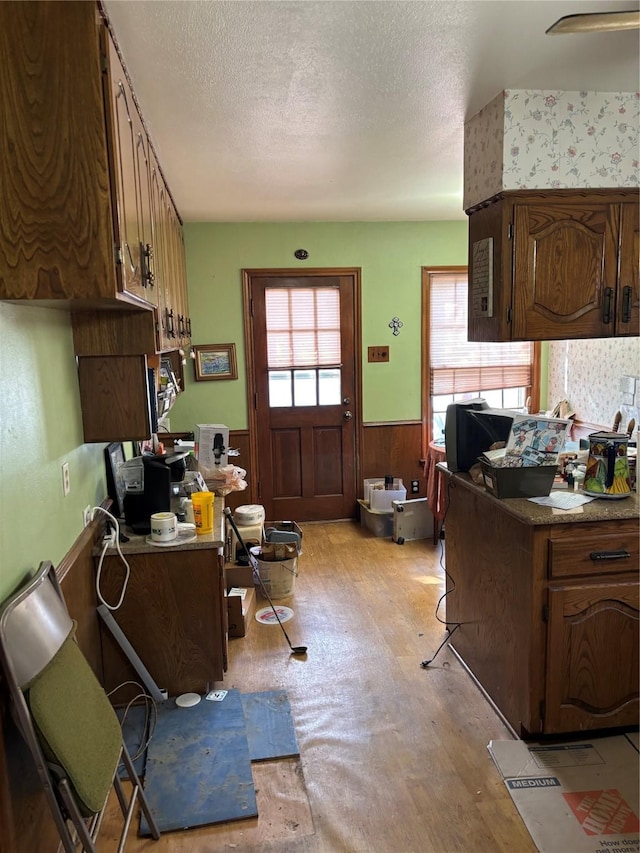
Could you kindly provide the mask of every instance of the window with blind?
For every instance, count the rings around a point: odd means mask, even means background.
[[[443,272],[429,272],[429,363],[428,376],[431,418],[431,435],[434,440],[442,439],[447,405],[455,401],[481,396],[485,398],[491,407],[519,409],[524,407],[532,382],[533,344],[526,342],[506,343],[468,342],[467,337],[467,300],[468,282],[466,272]]]
[[[340,298],[337,287],[319,287],[310,288],[268,288],[265,292],[267,355],[269,382],[269,406],[276,407],[338,405],[340,401],[341,377]]]

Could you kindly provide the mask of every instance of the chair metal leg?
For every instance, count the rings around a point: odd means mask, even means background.
[[[81,848],[88,853],[96,853],[96,849],[94,841],[89,832],[85,818],[81,814],[78,808],[70,788],[68,780],[65,778],[58,783],[58,788],[64,804],[70,816],[83,847]]]
[[[54,789],[50,772],[38,740],[30,723],[30,717],[23,694],[14,685],[9,684],[12,701],[12,712],[14,720],[25,741],[31,752],[39,778],[41,783],[65,853],[76,853],[77,846],[73,840],[66,820],[62,812]]]
[[[114,777],[113,783],[123,816],[126,816],[128,806],[128,802],[126,798],[122,784],[118,775],[118,770]]]
[[[141,808],[147,820],[152,837],[157,840],[161,837],[155,820],[150,809],[139,778],[135,770],[132,760],[126,747],[123,742],[122,753],[122,758],[130,780],[137,792],[137,796],[139,800]]]

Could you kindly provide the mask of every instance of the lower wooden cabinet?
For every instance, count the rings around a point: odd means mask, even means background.
[[[130,567],[130,574],[122,606],[111,614],[159,688],[167,690],[170,698],[188,692],[204,694],[222,679],[227,666],[227,627],[223,583],[223,563],[222,548],[182,549],[157,548],[151,553],[129,553],[130,546],[124,546],[125,555]],[[104,679],[105,690],[110,691],[129,680],[141,681],[109,630],[101,623]],[[125,568],[117,555],[106,557],[101,570],[100,587],[103,600],[112,605],[118,602],[125,576]],[[131,690],[114,696],[114,703],[128,700]]]
[[[550,523],[544,516],[552,510],[537,507],[525,500],[499,501],[467,478],[453,474],[449,505],[445,519],[446,567],[452,588],[446,598],[449,628],[458,623],[450,644],[511,727],[521,736],[576,732],[638,725],[639,713],[639,602],[638,561],[639,555],[638,496],[633,494],[623,502],[596,501],[585,506],[583,522],[567,514],[565,523]]]
[[[620,580],[596,584],[575,583],[549,588],[549,614],[547,642],[547,670],[544,721],[545,728],[551,731],[577,731],[592,728],[596,722],[600,727],[634,725],[638,720],[638,619],[640,608],[638,583],[634,580]]]

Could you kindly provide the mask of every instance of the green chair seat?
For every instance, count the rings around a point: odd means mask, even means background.
[[[99,812],[107,798],[119,760],[122,744],[122,731],[113,707],[78,646],[71,633],[52,660],[28,687],[27,696],[33,719],[41,736],[46,757],[63,768],[75,793],[81,811],[86,817]]]

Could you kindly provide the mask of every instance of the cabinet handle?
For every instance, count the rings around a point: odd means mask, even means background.
[[[166,318],[167,336],[170,338],[174,338],[175,336],[173,320],[173,309],[166,308]]]
[[[145,274],[147,282],[150,288],[153,288],[155,284],[155,276],[151,269],[151,262],[153,259],[153,248],[148,242],[144,247],[143,253],[145,260]]]
[[[623,289],[622,314],[622,322],[629,322],[631,318],[631,300],[632,290],[631,286],[625,286]]]
[[[631,555],[628,551],[621,549],[622,550],[610,551],[594,551],[590,553],[590,559],[593,561],[610,560],[629,559]]]
[[[611,309],[612,297],[613,293],[612,288],[609,287],[604,290],[603,324],[609,324],[611,321]]]

